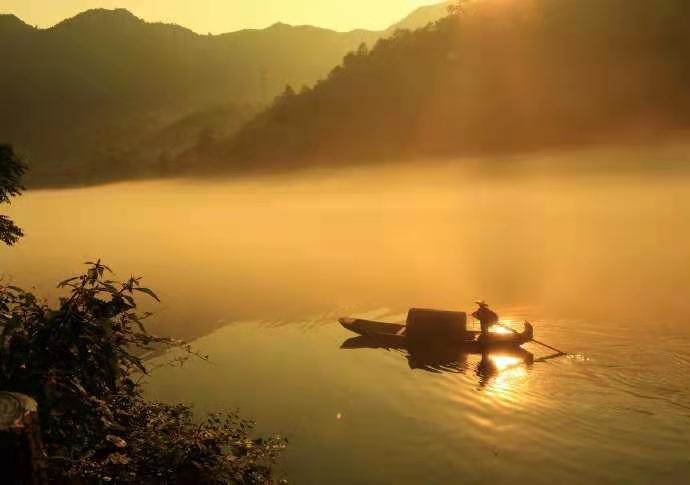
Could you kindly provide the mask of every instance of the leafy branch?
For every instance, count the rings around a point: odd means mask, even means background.
[[[12,197],[19,196],[25,188],[21,183],[21,179],[27,170],[27,167],[18,156],[10,145],[6,145],[0,144],[0,204],[9,203]],[[18,241],[23,235],[22,231],[11,219],[4,215],[0,215],[0,240],[7,245],[12,245]]]
[[[213,415],[199,425],[188,405],[150,402],[143,398],[140,380],[151,371],[143,357],[148,352],[175,349],[184,351],[170,363],[178,366],[191,357],[209,359],[181,340],[151,335],[144,326],[151,313],[137,311],[137,297],[143,295],[159,301],[154,291],[143,286],[141,278],[132,277],[122,282],[109,279],[112,270],[99,260],[87,263],[86,273],[62,281],[58,286],[66,292],[54,309],[31,294],[13,286],[0,286],[0,388],[28,394],[38,400],[43,438],[48,448],[51,479],[59,480],[109,481],[115,483],[189,483],[190,477],[196,483],[273,483],[271,465],[286,444],[285,439],[275,436],[260,440],[249,437],[253,425],[230,412]]]

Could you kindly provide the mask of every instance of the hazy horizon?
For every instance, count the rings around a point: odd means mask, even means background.
[[[350,31],[359,29],[382,30],[399,21],[419,7],[444,3],[440,0],[380,0],[374,3],[363,0],[355,0],[345,4],[320,0],[302,0],[288,3],[281,0],[203,0],[192,5],[182,0],[170,0],[163,2],[155,0],[56,0],[49,3],[35,0],[0,0],[0,14],[13,14],[28,24],[42,28],[49,28],[86,10],[102,8],[109,9],[124,8],[146,21],[178,24],[201,34],[218,34],[246,29],[265,28],[278,22],[294,25],[310,25],[340,31]]]

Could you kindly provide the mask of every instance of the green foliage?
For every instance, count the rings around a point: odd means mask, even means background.
[[[68,292],[54,308],[27,292],[13,286],[0,286],[0,388],[31,395],[38,401],[42,432],[50,459],[49,473],[52,480],[83,480],[89,483],[192,483],[213,484],[236,483],[273,483],[271,465],[285,445],[285,441],[277,436],[263,440],[250,438],[251,424],[232,414],[211,415],[203,424],[195,421],[189,406],[148,402],[142,396],[139,379],[148,372],[142,353],[161,349],[182,348],[188,356],[196,355],[188,345],[173,339],[153,336],[146,331],[144,321],[150,314],[137,312],[136,296],[145,295],[157,299],[156,294],[135,277],[121,283],[105,278],[111,270],[99,262],[90,263],[87,273],[64,281],[59,286]]]
[[[20,195],[24,189],[21,179],[27,169],[25,165],[13,150],[12,146],[8,145],[0,144],[0,204],[6,203],[10,203],[11,198]],[[22,230],[14,224],[12,220],[5,216],[0,215],[0,241],[8,245],[16,243],[23,234]]]

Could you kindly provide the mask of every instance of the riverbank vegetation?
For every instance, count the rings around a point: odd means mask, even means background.
[[[29,292],[0,281],[0,390],[26,394],[38,401],[41,435],[47,454],[46,472],[50,483],[227,484],[268,484],[277,482],[271,467],[287,443],[282,437],[256,438],[252,436],[252,423],[233,413],[215,413],[204,420],[195,419],[191,406],[148,401],[142,395],[142,381],[149,373],[143,353],[181,347],[190,358],[204,358],[182,341],[150,335],[144,321],[151,315],[137,310],[138,297],[158,298],[153,291],[143,286],[139,277],[119,282],[110,279],[111,270],[99,261],[88,263],[87,272],[59,283],[63,293],[56,305],[51,305]],[[0,147],[0,201],[5,202],[22,190],[18,179],[25,169],[10,147]],[[0,236],[7,244],[16,243],[22,232],[12,220],[3,217]]]
[[[24,188],[21,182],[21,178],[25,173],[27,169],[26,165],[23,163],[10,145],[0,145],[0,204],[10,204],[11,198],[21,194]],[[22,230],[8,217],[0,214],[0,241],[8,245],[16,243],[23,234]]]

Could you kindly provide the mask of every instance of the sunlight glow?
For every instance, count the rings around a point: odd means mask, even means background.
[[[514,356],[496,355],[492,355],[488,358],[490,358],[498,371],[500,372],[512,367],[516,366],[523,361],[519,358]]]
[[[498,324],[492,326],[489,330],[490,332],[500,334],[506,334],[515,333],[510,330],[511,327],[517,331],[520,326],[518,320],[508,319],[500,319]]]
[[[498,372],[487,389],[487,393],[507,403],[515,403],[519,400],[521,395],[518,389],[524,382],[524,379],[527,375],[527,368],[523,365],[523,360],[516,356],[498,355],[489,356]]]

